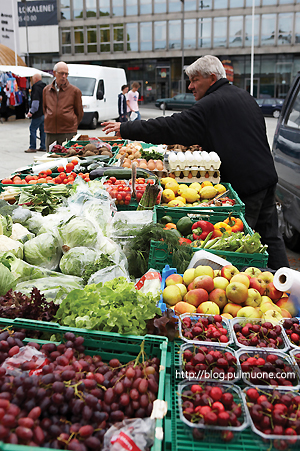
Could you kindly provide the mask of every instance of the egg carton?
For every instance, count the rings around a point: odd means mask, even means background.
[[[169,172],[169,176],[174,177],[177,182],[188,183],[192,183],[197,182],[201,183],[205,181],[208,181],[214,184],[219,184],[221,179],[219,170],[213,170],[215,169],[207,170],[201,168],[201,170],[193,170],[186,169],[182,171]]]
[[[178,170],[184,170],[188,167],[191,171],[193,167],[199,169],[203,167],[206,171],[212,169],[216,170],[220,169],[221,161],[219,157],[216,152],[195,151],[195,152],[186,151],[185,153],[173,151],[168,153],[168,162],[171,172]]]

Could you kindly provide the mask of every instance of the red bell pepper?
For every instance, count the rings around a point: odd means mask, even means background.
[[[208,234],[214,230],[214,225],[207,221],[200,220],[193,224],[192,228],[193,238],[195,240],[203,240],[206,238]]]
[[[179,240],[179,244],[182,245],[188,245],[192,243],[192,241],[191,240],[187,238],[181,237]]]

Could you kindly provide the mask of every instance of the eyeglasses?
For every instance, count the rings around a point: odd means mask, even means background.
[[[68,76],[70,74],[67,72],[56,72],[57,74],[62,75]]]

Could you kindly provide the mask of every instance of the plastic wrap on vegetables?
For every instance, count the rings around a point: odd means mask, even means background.
[[[97,253],[93,250],[86,247],[74,247],[64,254],[61,259],[59,264],[61,272],[64,274],[72,275],[80,277],[84,274],[86,267],[91,264],[94,264],[97,258]]]
[[[78,217],[76,216],[71,218],[59,226],[59,232],[62,240],[63,246],[63,251],[66,252],[71,248],[83,246],[88,247],[94,249],[97,243],[97,230],[93,223],[84,217]]]
[[[51,270],[57,270],[62,253],[60,244],[57,238],[53,235],[49,233],[44,233],[37,236],[24,244],[24,257],[25,261],[31,264],[45,268]]]

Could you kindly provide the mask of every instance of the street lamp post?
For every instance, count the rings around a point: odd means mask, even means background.
[[[182,57],[182,63],[181,61],[182,66],[181,77],[181,91],[184,95],[185,91],[184,86],[184,0],[180,0],[182,3],[182,22],[181,39]]]
[[[27,66],[29,66],[29,49],[28,32],[27,15],[27,0],[21,0],[21,2],[25,4],[25,19],[26,37],[26,44],[27,48],[26,57]]]

